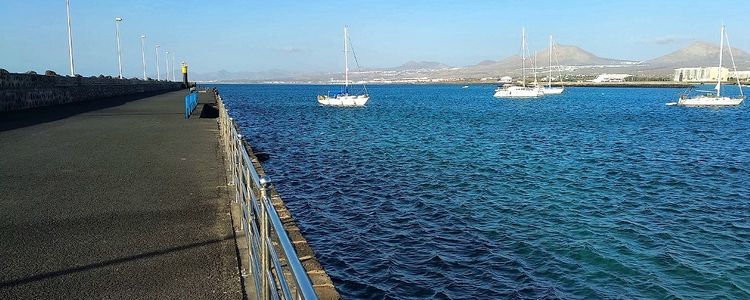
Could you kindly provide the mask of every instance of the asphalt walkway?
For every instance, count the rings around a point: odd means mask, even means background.
[[[190,120],[184,120],[183,114],[185,90],[145,98],[129,97],[0,114],[0,299],[83,298],[150,299],[233,299],[242,298],[236,251],[227,201],[223,191],[226,182],[217,135],[218,130],[215,118],[199,118],[203,105],[199,105]],[[209,94],[200,94],[199,102],[207,102]]]

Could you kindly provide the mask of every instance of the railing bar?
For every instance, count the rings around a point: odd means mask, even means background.
[[[299,289],[305,299],[317,299],[317,295],[316,295],[309,278],[305,270],[296,254],[296,252],[287,234],[275,209],[272,205],[266,205],[266,210],[270,217],[271,222],[280,244],[288,263],[297,282],[298,289]],[[263,200],[269,202],[267,198]]]
[[[276,275],[278,277],[281,287],[281,289],[284,293],[285,299],[292,299],[291,291],[287,282],[283,274],[283,269],[281,268],[280,261],[276,252],[270,241],[266,241],[269,245],[269,253],[271,254],[272,260],[274,264]]]

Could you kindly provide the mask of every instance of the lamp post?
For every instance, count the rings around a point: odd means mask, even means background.
[[[70,8],[70,0],[66,0],[67,23],[68,39],[69,53],[70,75],[75,77],[75,73],[73,56],[72,31],[71,25]]]
[[[165,63],[166,67],[165,72],[166,70],[166,75],[165,77],[167,81],[170,81],[169,70],[169,51],[164,52],[166,53]]]
[[[176,52],[172,51],[172,57],[171,61],[172,71],[171,69],[172,75],[172,81],[176,81],[174,69],[175,67],[175,53]]]
[[[115,18],[116,32],[116,39],[117,49],[118,61],[119,79],[123,79],[122,72],[121,53],[120,40],[119,23],[123,20],[120,16]]]
[[[145,34],[141,36],[140,35],[142,50],[142,56],[143,74],[143,80],[147,80],[146,67],[145,54],[145,50],[144,45],[146,36]]]
[[[155,47],[156,49],[156,58],[157,76],[157,80],[161,80],[160,77],[160,68],[159,55],[159,51],[160,45],[157,44]]]

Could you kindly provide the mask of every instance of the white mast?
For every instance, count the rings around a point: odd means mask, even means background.
[[[534,62],[533,60],[534,76],[534,82],[535,86],[538,85],[537,77],[537,73],[538,69],[536,65],[537,59],[537,51],[535,51]]]
[[[522,49],[521,47],[522,53],[522,86],[526,87],[525,86],[525,59],[526,61],[525,52],[525,27],[522,27]]]
[[[69,54],[70,76],[75,76],[75,71],[73,55],[73,51],[72,46],[73,48],[72,33],[71,25],[70,8],[70,0],[66,0],[67,23],[68,38],[69,52]]]
[[[550,35],[549,42],[549,70],[548,81],[548,85],[551,89],[551,84],[552,68],[552,64],[551,66],[552,60],[552,56],[553,42],[552,35]]]
[[[718,80],[716,88],[717,92],[717,98],[721,96],[721,86],[722,66],[723,49],[724,35],[725,26],[722,24],[721,28],[721,32],[720,39],[721,39],[720,44],[720,53],[718,71]]]
[[[344,42],[345,62],[345,90],[348,95],[348,83],[349,85],[348,78],[348,69],[349,71],[348,64],[348,54],[347,35],[347,26],[344,26]]]

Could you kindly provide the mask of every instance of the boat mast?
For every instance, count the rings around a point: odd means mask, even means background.
[[[522,43],[521,47],[522,53],[522,86],[525,87],[525,59],[526,61],[525,52],[525,27],[522,27]]]
[[[549,70],[548,81],[548,85],[551,89],[551,84],[552,68],[552,64],[551,66],[552,60],[552,54],[553,44],[552,35],[550,35],[549,42]]]
[[[723,48],[724,36],[724,32],[725,28],[723,24],[722,24],[721,28],[721,32],[720,39],[721,39],[720,44],[720,54],[719,58],[718,75],[718,80],[716,88],[717,92],[717,98],[721,96],[721,86],[722,66]]]
[[[535,87],[538,86],[538,82],[537,77],[538,67],[536,66],[537,58],[537,54],[538,54],[536,50],[535,49],[535,54],[533,62],[534,74],[534,83]]]
[[[348,70],[349,72],[348,63],[348,54],[347,35],[347,26],[344,26],[344,42],[345,62],[345,91],[348,95],[348,83],[349,85],[348,78]]]

